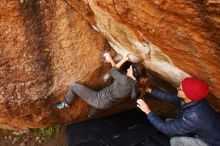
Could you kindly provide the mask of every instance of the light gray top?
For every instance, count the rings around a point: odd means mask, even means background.
[[[120,72],[117,68],[113,67],[112,67],[109,72],[109,76],[110,74],[114,79],[114,83],[107,87],[110,93],[112,100],[114,100],[125,97],[131,97],[131,99],[133,99],[137,98],[139,91],[138,85],[136,81],[130,78],[126,75]]]

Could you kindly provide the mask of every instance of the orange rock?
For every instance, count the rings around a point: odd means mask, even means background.
[[[5,1],[0,4],[1,14],[1,25],[0,29],[1,33],[0,68],[0,110],[0,128],[15,128],[40,127],[62,122],[74,121],[87,116],[88,107],[82,100],[76,101],[78,108],[71,110],[67,110],[59,112],[53,110],[52,105],[54,102],[62,99],[64,94],[63,91],[69,86],[72,81],[76,81],[88,84],[92,74],[102,66],[101,56],[104,51],[106,42],[98,33],[94,31],[88,23],[73,9],[63,1],[40,1]],[[102,76],[99,72],[98,75]]]
[[[220,10],[217,3],[214,6],[213,1],[206,1],[210,4],[196,1],[175,0],[171,1],[159,0],[154,1],[134,0],[120,1],[122,0],[82,0],[48,1],[41,0],[35,1],[9,1],[3,0],[0,4],[1,13],[0,34],[1,39],[0,46],[0,128],[13,129],[18,129],[30,127],[35,128],[61,123],[75,122],[87,119],[90,108],[86,103],[79,98],[74,101],[73,105],[70,109],[66,109],[62,111],[57,111],[53,109],[53,104],[62,99],[66,92],[67,87],[74,80],[84,84],[95,89],[99,89],[107,84],[102,79],[110,66],[103,65],[101,57],[105,49],[109,49],[106,40],[117,53],[121,54],[128,51],[131,55],[129,57],[130,61],[143,61],[147,68],[168,82],[155,81],[155,84],[163,88],[175,89],[167,85],[167,82],[171,83],[174,87],[178,85],[184,77],[191,76],[195,76],[204,80],[209,83],[212,91],[208,99],[217,110],[220,110],[220,65],[219,50],[220,30]],[[160,106],[155,106],[159,102],[149,99],[149,104],[154,111],[161,114],[172,114],[173,108],[163,103],[159,103]],[[110,110],[102,111],[96,115],[106,115],[135,107],[135,102],[130,102],[120,103]],[[95,25],[94,26],[99,33],[93,30],[91,25]]]

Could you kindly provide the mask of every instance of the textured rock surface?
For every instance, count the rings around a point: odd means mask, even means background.
[[[94,14],[89,16],[83,14],[79,7],[76,10],[84,16],[87,20],[95,18],[96,24],[90,21],[94,25],[99,28],[104,37],[108,40],[114,50],[120,54],[124,52],[129,52],[134,55],[130,57],[131,61],[144,60],[147,67],[156,72],[163,78],[177,87],[183,78],[189,76],[195,76],[206,81],[210,86],[212,91],[208,99],[218,111],[220,108],[220,100],[217,99],[220,97],[220,70],[219,48],[220,32],[220,3],[213,1],[196,1],[192,0],[188,1],[180,0],[169,1],[165,0],[149,1],[137,0],[130,0],[126,1],[118,0],[105,0],[101,1],[97,0],[89,0],[87,1],[82,1],[87,8],[90,7],[87,11]],[[76,0],[68,0],[69,4],[75,7]]]
[[[92,30],[90,25],[75,11],[63,1],[8,1],[4,0],[0,5],[1,12],[0,33],[1,37],[0,67],[0,128],[14,128],[39,127],[59,122],[65,122],[85,116],[89,109],[84,102],[79,101],[78,106],[83,110],[71,110],[73,114],[69,111],[58,113],[54,111],[51,106],[53,101],[61,97],[65,92],[66,87],[74,80],[81,82],[88,82],[94,72],[102,66],[101,57],[106,42],[99,34]],[[69,116],[63,118],[64,115],[70,112]]]
[[[0,128],[26,128],[30,127],[35,128],[60,123],[66,123],[72,121],[78,121],[86,118],[90,108],[80,99],[76,100],[71,108],[60,112],[56,111],[52,108],[52,104],[62,99],[66,91],[66,87],[74,80],[97,89],[104,85],[102,79],[103,75],[107,72],[108,66],[103,65],[101,58],[104,49],[109,49],[106,40],[108,40],[113,49],[120,54],[124,52],[131,52],[130,61],[137,61],[142,60],[149,69],[154,72],[160,77],[176,87],[185,76],[195,76],[204,80],[210,84],[213,93],[209,95],[209,100],[216,109],[220,110],[220,64],[220,53],[219,49],[220,45],[220,9],[219,5],[210,1],[160,0],[149,1],[139,0],[68,0],[64,1],[56,0],[44,0],[32,1],[28,0],[12,1],[3,0],[0,4],[0,107]],[[149,98],[149,103],[153,110],[166,114],[172,111],[172,108],[168,107],[163,103],[159,102],[160,106],[153,106],[158,104],[158,102]],[[122,106],[117,106],[113,110],[117,112],[126,109],[134,107],[134,102],[128,102]],[[154,82],[163,88],[173,88],[162,82]],[[93,25],[99,28],[100,33],[94,31],[90,25]],[[105,115],[110,111],[104,111]]]
[[[171,82],[178,85],[182,78],[189,75],[196,76],[205,80],[211,85],[214,94],[219,97],[220,93],[218,92],[220,79],[219,74],[220,61],[219,57],[219,43],[220,35],[219,31],[220,23],[220,8],[218,3],[213,3],[210,1],[196,1],[192,0],[187,2],[183,0],[173,1],[162,0],[152,1],[146,1],[140,0],[136,1],[132,0],[127,1],[115,0],[105,0],[101,1],[95,0],[88,0],[88,2],[82,1],[86,7],[90,6],[91,10],[87,9],[91,14],[92,10],[96,21],[96,25],[104,35],[112,44],[116,51],[120,53],[126,50],[130,52],[140,59],[145,59],[152,64],[148,63],[148,67],[159,73]],[[169,64],[179,71],[179,75],[174,75],[170,70],[169,72],[170,67],[164,66],[166,68],[158,68],[156,60],[165,63]],[[77,1],[73,0],[68,0],[73,7]],[[84,15],[86,19],[93,19],[93,15],[88,17]],[[78,8],[79,13],[84,13]],[[138,58],[133,58],[130,60],[134,60]],[[166,72],[166,75],[161,74]]]
[[[204,1],[183,1],[185,0],[171,1],[162,0],[156,1],[130,0],[126,1],[116,0],[109,0],[103,1],[93,0],[89,0],[89,5],[94,13],[97,24],[101,31],[111,43],[113,48],[119,53],[127,50],[138,58],[131,58],[131,60],[139,59],[144,59],[147,66],[175,86],[177,86],[185,76],[195,76],[204,80],[210,85],[213,95],[210,95],[210,101],[215,107],[219,109],[219,100],[216,99],[220,97],[220,69],[219,47],[220,33],[220,10],[219,4],[205,5]]]

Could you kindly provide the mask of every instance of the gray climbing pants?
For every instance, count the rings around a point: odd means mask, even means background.
[[[189,137],[181,136],[177,136],[179,137],[175,137],[171,138],[170,142],[171,146],[208,146],[207,144],[198,138]]]
[[[67,93],[64,98],[66,103],[69,105],[71,104],[76,96],[77,95],[82,98],[85,102],[94,107],[98,109],[106,109],[110,107],[112,105],[111,96],[108,90],[108,88],[104,88],[103,90],[97,92],[93,90],[75,82],[72,84],[71,84]]]

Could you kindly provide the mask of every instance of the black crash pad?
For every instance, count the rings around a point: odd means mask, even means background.
[[[169,146],[169,138],[163,134],[158,131],[149,123],[145,114],[137,110],[130,111],[111,116],[103,118],[91,120],[79,123],[71,124],[66,127],[67,137],[69,146]]]

